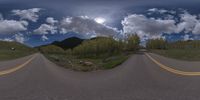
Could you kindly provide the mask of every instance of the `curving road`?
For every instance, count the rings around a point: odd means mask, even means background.
[[[151,54],[139,53],[132,56],[124,63],[118,67],[111,70],[104,71],[88,72],[89,73],[71,71],[57,66],[51,62],[47,60],[44,56],[38,53],[33,55],[22,58],[15,60],[3,62],[0,62],[0,100],[200,100],[200,74],[188,75],[184,73],[185,72],[192,73],[200,71],[200,62],[189,62],[176,60],[163,57],[155,54]],[[166,69],[173,69],[177,71],[181,71],[184,74],[180,74]]]

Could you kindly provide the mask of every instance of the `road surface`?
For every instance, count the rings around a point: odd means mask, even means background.
[[[76,72],[56,66],[56,65],[49,61],[42,55],[38,53],[33,55],[22,58],[16,60],[0,62],[0,100],[200,100],[200,62],[193,62],[181,61],[167,58],[153,54],[138,53],[132,56],[124,63],[118,67],[113,69],[104,71],[86,72]]]

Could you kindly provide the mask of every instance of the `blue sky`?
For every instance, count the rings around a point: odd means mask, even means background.
[[[199,39],[200,29],[200,5],[199,7],[200,1],[198,0],[120,0],[122,1],[116,0],[0,0],[0,40],[9,41],[15,41],[20,42],[26,44],[30,46],[36,46],[45,44],[50,43],[54,41],[59,41],[69,37],[76,36],[83,38],[89,38],[97,36],[111,36],[117,38],[124,38],[128,34],[138,34],[142,39],[143,42],[150,38],[163,38],[169,41],[182,40],[186,40]]]

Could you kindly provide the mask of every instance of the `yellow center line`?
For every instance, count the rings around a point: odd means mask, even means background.
[[[164,69],[172,73],[180,75],[189,76],[199,76],[200,74],[200,72],[191,72],[183,71],[175,69],[172,68],[174,67],[171,67],[164,65],[158,61],[156,60],[147,53],[145,53],[146,56],[156,64],[163,69]]]
[[[0,72],[0,76],[1,76],[12,73],[24,67],[32,61],[36,56],[34,56],[32,57],[24,63],[14,67],[13,68],[1,71]]]

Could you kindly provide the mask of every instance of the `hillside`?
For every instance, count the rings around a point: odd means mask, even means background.
[[[12,42],[0,41],[0,60],[8,60],[17,58],[29,55],[34,53],[38,51],[34,49],[25,45],[15,42]]]
[[[52,46],[53,45],[61,48],[65,50],[70,49],[72,49],[76,47],[81,44],[82,44],[83,41],[86,41],[95,40],[107,38],[108,37],[97,37],[89,39],[83,39],[76,37],[72,37],[68,38],[62,41],[55,41],[50,44],[44,45],[37,47],[35,48],[39,48],[48,46]]]

